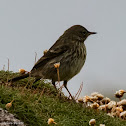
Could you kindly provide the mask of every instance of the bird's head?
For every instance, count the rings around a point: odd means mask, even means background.
[[[91,32],[87,30],[87,29],[80,25],[75,25],[71,27],[64,32],[64,34],[68,36],[76,39],[82,41],[82,42],[86,40],[86,38],[90,35],[96,34],[96,32]]]

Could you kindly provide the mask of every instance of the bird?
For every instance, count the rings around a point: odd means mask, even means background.
[[[54,64],[59,62],[60,64],[59,71],[60,81],[63,81],[63,84],[65,88],[68,92],[72,99],[74,99],[67,87],[67,82],[80,72],[85,62],[87,53],[86,51],[86,47],[84,43],[88,36],[95,34],[97,33],[95,32],[91,32],[81,25],[74,25],[72,26],[66,30],[52,46],[35,64],[29,73],[13,78],[10,81],[12,82],[29,77],[35,77],[37,81],[41,79],[48,79],[52,80],[52,83],[56,89],[56,87],[55,82],[58,81],[57,72],[56,67],[55,69]]]

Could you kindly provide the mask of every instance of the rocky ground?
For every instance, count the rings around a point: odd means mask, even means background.
[[[15,116],[7,111],[8,110],[2,110],[4,109],[0,108],[0,126],[25,126],[23,122],[15,118]]]

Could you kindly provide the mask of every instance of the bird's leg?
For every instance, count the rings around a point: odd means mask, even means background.
[[[74,100],[74,99],[67,87],[67,81],[65,79],[64,84],[64,86],[73,100]]]
[[[37,90],[38,90],[41,83],[39,83],[37,87],[34,91],[33,94],[35,94]],[[35,82],[34,80],[33,84],[40,80],[42,78],[35,78]]]
[[[59,92],[59,97],[60,95],[61,97],[61,90],[60,93],[57,89],[55,83],[56,82],[52,80],[52,84],[53,84],[57,92]]]
[[[56,90],[57,90],[55,83],[56,82],[52,80],[52,83]]]

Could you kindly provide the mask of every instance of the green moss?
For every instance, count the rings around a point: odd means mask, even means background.
[[[9,110],[9,112],[14,113],[18,119],[22,120],[24,123],[30,126],[48,126],[47,122],[49,118],[53,118],[57,124],[57,126],[88,126],[89,120],[93,118],[96,119],[96,123],[97,125],[101,124],[105,124],[107,126],[126,126],[126,121],[119,120],[118,118],[113,118],[106,115],[106,113],[93,110],[89,108],[86,108],[82,107],[82,104],[78,104],[74,102],[69,100],[65,97],[58,97],[58,95],[53,86],[49,83],[44,83],[44,81],[37,82],[34,86],[32,84],[32,88],[23,90],[23,88],[17,88],[17,84],[23,85],[22,87],[26,85],[23,80],[21,81],[16,83],[14,87],[7,86],[2,83],[1,82],[0,89],[0,107],[4,108],[5,110],[5,105],[13,99],[14,99],[13,105],[12,106]],[[9,76],[17,76],[17,74],[5,72],[6,71],[0,71],[0,78],[5,82],[7,81],[6,77]],[[39,89],[34,95],[33,93],[34,91],[39,84]],[[41,91],[44,89],[42,96],[40,98]],[[28,81],[27,79],[24,81]]]

